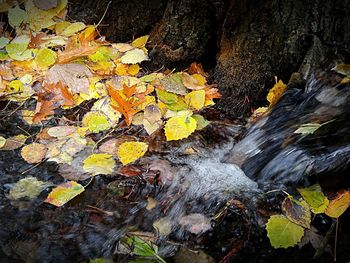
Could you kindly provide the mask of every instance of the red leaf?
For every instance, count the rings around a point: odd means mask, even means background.
[[[142,172],[141,168],[137,166],[130,165],[128,166],[122,166],[122,167],[118,169],[117,174],[124,176],[129,177],[137,176],[142,174]]]

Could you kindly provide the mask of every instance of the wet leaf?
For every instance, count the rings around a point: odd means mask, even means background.
[[[189,89],[194,90],[200,90],[205,88],[205,85],[206,79],[202,76],[198,74],[194,75],[191,75],[185,72],[182,74],[182,78],[184,86]]]
[[[148,146],[146,143],[140,142],[123,142],[119,147],[118,151],[118,155],[119,159],[122,163],[124,165],[131,163],[135,161],[141,157],[147,152]]]
[[[195,119],[189,116],[176,116],[171,118],[170,118],[165,125],[164,129],[167,141],[176,140],[180,140],[186,138],[195,131],[197,126],[196,121]]]
[[[300,241],[304,234],[304,228],[292,222],[286,217],[282,215],[272,215],[269,219],[266,225],[267,235],[270,241],[272,247],[277,248],[286,248],[295,246]]]
[[[136,64],[149,59],[146,53],[141,49],[136,48],[126,52],[121,58],[121,62],[124,64]]]
[[[350,76],[350,64],[345,64],[341,63],[341,64],[336,65],[332,70],[342,75],[346,76]]]
[[[322,126],[321,124],[315,123],[305,123],[307,124],[302,124],[298,129],[293,132],[295,133],[304,134],[308,135],[306,134],[312,134]]]
[[[56,61],[57,56],[55,52],[50,49],[46,48],[42,48],[44,49],[40,49],[35,58],[35,61],[38,67],[45,69],[53,65]]]
[[[173,219],[172,219],[169,217],[162,217],[153,223],[153,227],[157,230],[157,234],[161,236],[167,236],[171,233],[173,224]]]
[[[198,114],[195,114],[191,116],[192,118],[196,120],[196,130],[200,130],[203,129],[210,124],[210,121],[206,120],[203,116]]]
[[[83,186],[78,183],[74,181],[68,181],[70,182],[66,182],[59,185],[53,189],[52,190],[44,202],[49,203],[55,206],[59,207],[65,204],[80,194],[85,190]]]
[[[197,90],[189,93],[185,96],[185,100],[188,105],[192,108],[196,110],[199,110],[203,108],[205,103],[205,91],[203,90]]]
[[[190,66],[188,72],[191,74],[199,74],[205,77],[208,77],[208,75],[204,70],[202,65],[195,62],[193,62]]]
[[[28,163],[32,164],[41,162],[45,157],[47,150],[46,146],[42,144],[36,143],[32,143],[23,147],[21,151],[21,155],[24,160]]]
[[[303,200],[298,201],[291,196],[287,196],[282,203],[282,210],[288,219],[294,223],[304,227],[306,228],[310,228],[311,216],[310,208],[308,204]]]
[[[69,25],[65,28],[61,34],[61,35],[66,36],[71,36],[84,29],[85,29],[86,25],[84,23],[80,22],[76,22]]]
[[[56,64],[50,68],[45,77],[46,82],[54,84],[61,82],[63,84],[69,87],[72,93],[80,93],[89,94],[90,90],[89,88],[90,86],[88,78],[93,76],[90,70],[84,65],[71,63],[69,64],[62,64],[64,65]]]
[[[128,166],[123,166],[118,169],[117,174],[128,177],[138,176],[142,174],[142,171],[140,167],[132,165],[126,165]]]
[[[103,113],[97,112],[92,111],[85,114],[83,119],[82,122],[83,126],[88,127],[90,131],[96,133],[109,129],[111,126],[106,117]]]
[[[5,143],[0,149],[1,150],[14,150],[19,148],[22,147],[27,139],[27,136],[20,134],[22,135],[18,135],[7,138]]]
[[[74,133],[77,129],[77,127],[73,126],[56,126],[48,129],[47,132],[50,136],[59,138],[60,137],[65,137]]]
[[[282,80],[279,80],[269,91],[268,96],[267,94],[267,99],[270,104],[269,106],[270,108],[276,104],[279,100],[280,98],[283,94],[287,87],[286,84],[284,84]]]
[[[33,199],[37,197],[44,190],[53,184],[50,183],[37,180],[37,178],[33,177],[27,177],[20,180],[13,185],[9,193],[8,197],[12,200],[16,200],[22,198],[26,198]]]
[[[145,36],[140,37],[134,40],[131,44],[132,46],[136,48],[140,48],[144,47],[147,42],[148,38],[149,40],[149,35],[145,35]]]
[[[103,174],[105,175],[112,174],[115,167],[115,162],[112,157],[112,155],[104,153],[99,153],[101,154],[93,154],[86,158],[83,163],[84,163],[83,167],[85,171],[90,173],[93,175]]]
[[[330,200],[329,204],[325,212],[325,214],[333,218],[338,218],[349,208],[350,204],[350,192],[348,191],[343,191],[345,190],[337,192],[336,196]]]
[[[28,18],[28,16],[26,12],[17,5],[13,8],[9,9],[8,14],[8,20],[10,25],[14,28],[18,27],[19,26],[24,22],[27,22]]]
[[[161,83],[165,90],[165,91],[170,92],[181,95],[186,95],[188,92],[187,88],[184,86],[182,78],[182,73],[174,73],[174,74],[167,76],[159,81],[161,82]]]
[[[47,10],[57,7],[59,0],[33,0],[34,3],[36,7],[37,7],[43,10]]]
[[[2,148],[6,143],[6,139],[4,137],[0,136],[0,148]]]
[[[102,258],[98,258],[96,259],[90,259],[89,263],[112,263],[115,262],[111,259]]]
[[[316,184],[307,188],[302,188],[298,189],[299,192],[310,207],[312,212],[316,214],[324,213],[329,203],[329,201],[325,195],[324,195],[320,186]]]

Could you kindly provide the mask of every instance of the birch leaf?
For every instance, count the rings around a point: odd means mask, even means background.
[[[136,64],[149,59],[147,55],[143,50],[136,48],[126,52],[121,58],[121,62],[124,64]]]
[[[99,153],[101,154],[93,154],[86,158],[83,163],[84,163],[83,167],[85,171],[90,173],[94,175],[101,174],[107,175],[112,173],[115,167],[115,162],[112,157],[112,155],[104,153]]]
[[[21,155],[24,160],[28,163],[32,164],[41,162],[45,157],[47,150],[46,146],[42,144],[36,143],[32,143],[23,147],[21,151]]]
[[[330,202],[325,212],[325,214],[333,218],[338,218],[347,210],[350,205],[350,192],[348,191],[341,191],[337,193],[337,194]]]
[[[316,184],[307,188],[303,188],[297,189],[304,199],[307,202],[310,207],[312,212],[316,214],[324,213],[329,203],[329,201],[325,195],[324,195],[320,186]]]
[[[267,235],[273,248],[286,248],[295,246],[301,239],[304,234],[304,228],[292,222],[286,217],[282,215],[272,215],[269,219],[266,225]]]
[[[119,159],[122,163],[124,165],[131,163],[135,161],[141,157],[146,153],[148,149],[148,145],[146,143],[140,142],[123,142],[119,147],[118,151],[118,155]]]
[[[78,183],[74,181],[68,181],[70,182],[63,183],[54,188],[50,193],[44,202],[49,203],[55,206],[59,207],[65,204],[72,199],[80,194],[85,190],[83,186]]]
[[[176,116],[171,118],[170,118],[165,125],[164,129],[167,141],[176,140],[178,140],[186,138],[196,130],[196,120],[189,116]]]

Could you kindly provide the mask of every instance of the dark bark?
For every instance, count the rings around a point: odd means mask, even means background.
[[[273,84],[276,76],[286,83],[293,72],[300,71],[305,78],[326,59],[346,60],[350,52],[350,0],[344,0],[298,0],[294,1],[280,0],[255,1],[251,0],[211,0],[133,0],[129,1],[113,0],[109,7],[101,27],[101,32],[113,41],[127,41],[144,34],[151,34],[149,47],[152,61],[147,67],[154,69],[162,67],[181,69],[186,68],[192,61],[203,62],[207,69],[213,69],[214,80],[224,95],[217,106],[232,116],[239,116],[246,110],[264,103],[266,92]],[[72,17],[96,23],[101,19],[109,0],[87,1],[78,0],[71,4]],[[245,97],[249,98],[251,105],[242,105]]]

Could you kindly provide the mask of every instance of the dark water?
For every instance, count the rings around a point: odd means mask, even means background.
[[[61,208],[56,208],[43,202],[49,192],[49,188],[34,200],[10,201],[7,196],[11,185],[24,177],[33,176],[40,180],[58,184],[64,181],[55,163],[45,163],[33,168],[21,159],[19,150],[0,152],[0,262],[86,262],[90,259],[101,257],[114,258],[115,262],[129,262],[130,256],[120,254],[117,248],[120,238],[129,232],[156,233],[151,224],[165,217],[171,224],[171,233],[158,238],[159,254],[171,262],[184,262],[175,256],[180,246],[204,250],[215,262],[226,259],[230,262],[331,262],[333,258],[333,235],[322,257],[312,261],[315,251],[309,244],[301,248],[271,249],[264,229],[264,222],[271,213],[278,212],[283,196],[278,194],[264,195],[265,190],[284,188],[294,194],[292,185],[308,185],[320,179],[325,188],[333,189],[350,186],[336,183],[348,175],[349,147],[349,86],[338,84],[334,75],[320,75],[305,86],[301,85],[290,88],[270,115],[254,125],[246,132],[242,126],[226,122],[215,122],[201,132],[180,143],[159,145],[156,141],[151,153],[142,159],[141,166],[146,168],[142,176],[149,176],[152,171],[164,178],[160,186],[146,180],[127,181],[119,176],[96,176],[83,193]],[[346,262],[350,259],[349,216],[349,211],[340,220],[337,247],[338,262]],[[181,218],[198,213],[211,221],[206,232],[195,235],[179,223]],[[20,132],[18,126],[34,133],[14,116],[0,122],[0,135],[7,137]],[[301,138],[292,132],[301,124],[317,121],[321,123],[332,120],[330,124],[323,127],[314,134]],[[320,234],[325,235],[332,223],[330,218],[320,215],[313,220]],[[158,204],[151,211],[146,207],[151,196]],[[197,155],[184,155],[185,148],[196,149]],[[194,254],[192,262],[200,258]],[[81,181],[84,186],[89,180]],[[117,194],[122,190],[124,195]],[[224,216],[217,217],[219,212]]]

